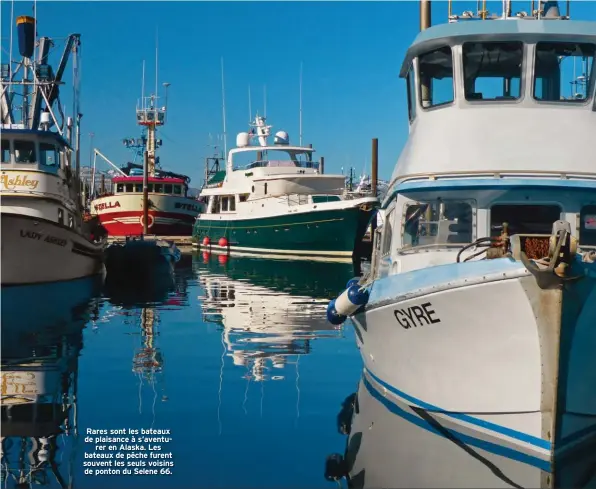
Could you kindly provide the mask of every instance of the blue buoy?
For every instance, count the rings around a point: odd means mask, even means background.
[[[349,289],[351,286],[356,285],[359,283],[360,278],[358,277],[354,277],[348,281],[346,285],[346,289]]]
[[[348,290],[348,298],[352,304],[361,306],[367,303],[369,297],[369,293],[368,290],[357,285],[352,285]]]
[[[334,299],[329,302],[327,309],[327,318],[330,323],[334,325],[338,325],[343,323],[347,318],[345,315],[340,315],[335,308],[335,304],[336,300]]]

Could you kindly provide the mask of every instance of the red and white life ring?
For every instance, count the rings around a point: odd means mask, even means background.
[[[150,214],[148,214],[148,218],[149,218],[148,228],[150,228],[153,226],[154,222],[154,217]],[[140,220],[140,224],[143,228],[144,226],[144,216],[145,215],[141,214]]]

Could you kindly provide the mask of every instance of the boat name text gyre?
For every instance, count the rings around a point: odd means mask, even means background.
[[[395,309],[394,314],[397,321],[404,329],[408,329],[441,322],[441,320],[436,316],[436,312],[431,307],[433,305],[429,302],[426,303],[409,307],[404,309]]]
[[[99,203],[94,206],[96,211],[99,211],[112,208],[116,208],[121,207],[119,200],[115,202]]]

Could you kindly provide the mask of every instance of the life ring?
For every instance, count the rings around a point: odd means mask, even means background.
[[[154,217],[150,214],[148,214],[148,218],[149,218],[148,228],[150,228],[153,226],[154,222]],[[144,216],[145,215],[141,214],[140,220],[140,224],[143,228],[144,226]]]

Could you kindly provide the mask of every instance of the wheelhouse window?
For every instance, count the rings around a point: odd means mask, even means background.
[[[210,204],[211,209],[210,213],[215,214],[219,213],[220,211],[220,197],[218,196],[212,196],[211,199],[211,206]]]
[[[223,212],[227,212],[228,210],[228,203],[229,197],[225,196],[221,198],[221,211]]]
[[[181,187],[180,185],[173,185],[173,194],[177,195],[181,195],[182,194]]]
[[[390,252],[391,248],[392,236],[393,232],[393,224],[395,213],[395,207],[387,215],[383,225],[383,230],[381,252],[381,256],[385,256]]]
[[[154,185],[155,193],[162,193],[164,192],[163,185],[164,184],[157,183]]]
[[[421,55],[418,60],[420,84],[419,85],[419,97],[422,107],[427,108],[451,103],[454,99],[453,74],[453,61],[451,48],[446,46]]]
[[[412,122],[416,115],[416,106],[415,83],[415,72],[414,67],[412,64],[407,75],[407,91],[408,109],[409,121]]]
[[[406,203],[403,222],[403,248],[409,247],[450,244],[464,244],[473,242],[473,203],[468,201],[437,200],[426,202]]]
[[[60,162],[59,158],[59,154],[56,148],[53,144],[45,143],[40,143],[39,146],[40,157],[39,162],[40,164],[51,167],[58,167]]]
[[[508,234],[551,234],[553,223],[561,218],[561,209],[559,205],[539,205],[517,204],[496,204],[491,207],[490,214],[490,222],[491,236],[497,236],[501,234],[504,222],[508,223]]]
[[[234,212],[236,211],[236,207],[235,196],[231,196],[230,198],[229,196],[229,211]]]
[[[164,184],[164,193],[168,194],[172,194],[172,184]]]
[[[246,202],[248,198],[249,194],[241,194],[239,197],[239,202]]]
[[[124,192],[124,184],[122,183],[118,183],[116,186],[116,191],[117,193],[121,193]]]
[[[579,241],[580,245],[596,247],[596,205],[586,205],[581,209],[580,216],[580,224]]]
[[[10,141],[8,140],[2,140],[1,143],[1,162],[4,163],[11,163],[10,146]]]
[[[134,185],[132,184],[126,184],[126,192],[128,193],[132,193],[134,189]]]
[[[36,163],[36,158],[35,143],[30,141],[20,141],[16,140],[18,141],[14,141],[14,145],[15,163]]]
[[[134,191],[137,193],[142,193],[143,191],[143,184],[134,184]]]
[[[154,188],[153,184],[148,184],[148,193],[152,193],[154,192]]]
[[[534,83],[534,98],[541,101],[584,102],[590,98],[589,94],[593,82],[596,45],[587,43],[541,42],[536,44]]]
[[[465,98],[469,101],[492,101],[515,100],[521,98],[521,85],[523,54],[523,42],[477,42],[477,43],[463,43],[463,65]]]

